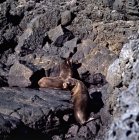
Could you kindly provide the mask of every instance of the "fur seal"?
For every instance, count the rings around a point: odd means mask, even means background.
[[[59,89],[63,89],[63,83],[66,78],[69,78],[73,76],[73,69],[72,62],[72,58],[67,58],[62,64],[61,62],[60,69],[60,75],[56,77],[45,77],[41,78],[38,82],[38,85],[43,88],[50,88]]]
[[[91,101],[90,103],[90,97],[87,89],[83,82],[80,81],[76,79],[72,78],[68,78],[66,79],[65,80],[63,84],[63,88],[66,89],[70,90],[72,96],[74,107],[74,115],[77,122],[81,125],[83,125],[88,122],[94,119],[97,119],[93,117],[90,117],[90,109],[89,109]]]

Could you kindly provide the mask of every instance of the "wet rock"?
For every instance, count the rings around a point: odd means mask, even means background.
[[[61,15],[61,25],[67,25],[71,20],[71,12],[67,10],[68,11],[63,12]]]
[[[32,76],[33,72],[32,70],[25,66],[26,65],[21,64],[17,61],[18,62],[15,62],[13,66],[10,68],[8,82],[9,86],[14,86],[23,87],[27,87],[31,85],[30,77]]]

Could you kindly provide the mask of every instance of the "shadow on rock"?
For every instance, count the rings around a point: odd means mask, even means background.
[[[58,110],[55,112],[51,113],[51,117],[50,115],[51,120],[50,123],[52,124],[46,124],[47,128],[47,129],[44,130],[43,133],[50,137],[55,136],[53,135],[57,135],[66,134],[71,124],[72,124],[76,123],[73,113],[73,109],[69,109],[65,110]],[[48,121],[47,123],[49,123]]]
[[[30,77],[31,85],[28,87],[33,88],[39,88],[38,81],[43,77],[45,77],[45,70],[43,68],[39,70],[33,73],[34,74]]]
[[[67,29],[66,28],[62,28],[64,33],[64,34],[58,37],[54,43],[54,45],[58,47],[62,47],[66,41],[67,42],[69,40],[73,39],[74,37],[73,33]]]
[[[101,87],[107,83],[105,76],[100,73],[96,73],[92,74],[88,71],[87,71],[81,74],[81,76],[82,81],[83,81],[87,88],[97,88]]]
[[[102,96],[101,92],[94,92],[90,94],[91,98],[92,112],[97,113],[101,110],[102,107],[103,109],[104,104],[102,100]]]
[[[73,63],[73,70],[74,70],[73,74],[73,78],[80,80],[81,80],[80,76],[77,69],[83,65],[80,63],[77,64]]]
[[[4,76],[0,76],[0,87],[4,87],[9,85],[8,84],[7,80]]]
[[[59,76],[60,72],[60,65],[61,64],[57,65],[47,70],[45,70],[45,73],[46,77],[54,77]],[[65,60],[65,59],[64,58],[64,60]]]
[[[14,130],[9,137],[8,135],[6,139],[5,138],[2,140],[20,140],[18,139],[23,140],[27,139],[25,140],[32,140],[30,139],[36,140],[40,139],[43,140],[47,140],[45,139],[50,140],[52,140],[51,137],[47,136],[48,135],[43,134],[37,130],[32,129],[26,126],[20,126],[16,129],[18,130]]]

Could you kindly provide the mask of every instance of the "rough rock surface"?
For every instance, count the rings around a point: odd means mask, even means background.
[[[65,91],[61,91],[48,89],[47,90],[41,89],[40,91],[38,90],[29,89],[21,88],[10,88],[6,87],[0,89],[0,95],[1,93],[0,100],[1,100],[0,104],[0,112],[1,116],[0,123],[0,133],[1,138],[8,137],[12,139],[13,138],[17,139],[20,135],[20,138],[24,138],[31,139],[40,134],[48,134],[43,138],[47,138],[50,132],[50,136],[54,133],[61,133],[60,131],[65,131],[67,130],[66,126],[68,122],[64,121],[62,117],[67,114],[69,116],[72,112],[72,104],[68,103],[70,96],[69,92]],[[61,130],[60,129],[59,125],[63,125],[65,130],[63,130],[62,126],[61,126]],[[34,136],[31,136],[32,132]],[[35,133],[35,132],[35,131],[39,133]]]
[[[122,49],[118,60],[119,63],[115,63],[115,62],[110,66],[108,70],[107,79],[109,83],[112,83],[113,89],[112,93],[110,94],[117,93],[111,97],[113,98],[114,96],[118,98],[116,99],[115,97],[115,102],[113,99],[113,106],[110,107],[114,109],[113,110],[114,118],[111,125],[110,129],[107,134],[105,139],[108,140],[114,139],[115,140],[120,140],[118,139],[126,140],[135,139],[135,140],[139,139],[138,131],[139,127],[138,119],[139,117],[139,108],[138,110],[139,102],[139,95],[139,82],[138,78],[139,64],[139,54],[138,56],[139,50],[139,38],[138,33],[137,35],[133,35],[129,37],[129,43],[125,44]],[[116,79],[117,82],[117,78],[115,78],[116,73],[121,77],[119,84],[115,85],[113,84]],[[113,69],[114,67],[118,69],[117,70],[117,73],[115,68]],[[113,81],[111,78],[112,77],[113,77]],[[110,73],[111,75],[111,77],[110,78]]]
[[[33,72],[33,71],[22,64],[21,65],[18,61],[14,63],[14,64],[10,69],[9,73],[8,82],[9,86],[14,86],[23,87],[27,87],[31,85],[30,79],[28,79],[32,76]]]
[[[95,115],[93,112],[98,113],[101,117],[101,121],[98,119],[88,123],[84,126],[80,127],[77,125],[73,115],[73,105],[70,100],[71,96],[68,91],[64,91],[49,89],[45,89],[41,88],[38,90],[25,88],[9,87],[4,87],[0,89],[0,95],[1,93],[0,100],[0,138],[2,139],[6,138],[7,139],[16,139],[20,138],[25,139],[30,139],[34,138],[37,140],[40,136],[43,139],[53,139],[57,138],[61,139],[65,138],[78,137],[82,139],[94,138],[95,135],[99,134],[99,136],[103,136],[102,130],[104,126],[106,126],[110,117],[103,106],[103,100],[105,103],[107,95],[105,92],[106,87],[102,89],[103,92],[95,93],[90,93],[92,100],[92,107],[90,108],[95,108],[92,113]],[[99,94],[101,96],[96,96],[95,94]],[[95,106],[98,107],[97,111]]]
[[[66,25],[70,23],[72,18],[71,15],[71,11],[67,11],[69,10],[66,11],[61,14],[61,23],[62,25]]]
[[[92,74],[93,73],[103,73],[101,74],[106,75],[108,66],[114,61],[117,57],[114,53],[105,47],[104,46],[100,46],[94,43],[92,40],[88,39],[87,40],[83,40],[82,43],[78,44],[77,47],[77,52],[74,54],[73,59],[74,62],[77,62],[82,65],[81,66],[78,70],[80,74],[84,73],[84,72],[88,71]]]
[[[110,117],[107,111],[108,109],[113,115],[115,109],[113,108],[118,94],[128,88],[128,87],[135,77],[133,64],[136,62],[137,57],[137,53],[133,53],[135,58],[127,55],[132,54],[132,49],[124,47],[122,51],[126,53],[120,53],[124,43],[128,43],[128,36],[138,33],[139,25],[139,17],[138,0],[131,0],[133,1],[126,0],[122,1],[118,0],[54,0],[1,0],[0,3],[0,87],[8,86],[8,81],[12,68],[17,61],[22,62],[21,65],[25,68],[32,70],[32,76],[31,73],[27,77],[27,81],[26,85],[23,85],[23,80],[16,84],[16,86],[23,86],[38,87],[37,82],[42,76],[56,76],[59,72],[59,65],[65,57],[73,56],[74,66],[76,72],[74,77],[83,81],[89,89],[90,95],[93,93],[93,105],[97,105],[96,102],[100,102],[94,111],[97,114],[103,114],[102,121],[105,123],[101,126],[99,122],[92,122],[78,129],[77,125],[73,123],[73,127],[67,129],[67,132],[60,132],[59,134],[53,133],[52,139],[59,139],[63,138],[70,139],[94,139],[102,139],[102,138],[107,130],[108,121]],[[3,127],[3,133],[12,126],[14,129],[14,121],[21,129],[19,135],[25,133],[22,132],[26,127],[24,123],[14,118],[7,124],[10,115],[6,115],[7,119],[5,127]],[[107,75],[107,70],[109,66],[114,60],[115,62],[113,65],[114,69],[109,71]],[[33,129],[33,130],[29,128],[29,134],[35,133],[42,133]],[[106,74],[108,82],[112,85],[108,87],[104,84],[108,83],[105,78]],[[65,121],[69,118],[65,113],[63,118]],[[113,77],[108,76],[109,72],[113,72]],[[26,79],[22,72],[21,78]],[[119,53],[120,55],[119,60],[116,60]],[[2,113],[1,115],[2,120],[4,115]],[[13,131],[12,134],[13,134],[18,131]],[[8,89],[12,91],[12,87]],[[20,89],[24,91],[28,89]],[[39,127],[39,123],[35,125]],[[5,139],[6,136],[1,136]],[[135,47],[133,50],[137,50]]]
[[[24,0],[12,1],[11,0],[7,1],[6,0],[0,3],[0,23],[1,27],[0,34],[0,50],[2,53],[0,57],[3,64],[6,65],[7,69],[9,67],[15,62],[7,63],[7,58],[13,57],[13,53],[16,52],[16,54],[20,56],[24,56],[28,61],[32,61],[38,66],[42,65],[38,62],[42,62],[44,57],[46,60],[45,66],[50,68],[54,65],[53,61],[59,64],[61,55],[56,56],[54,55],[59,54],[58,48],[52,45],[50,40],[48,36],[49,31],[55,28],[63,22],[63,18],[69,19],[70,11],[71,13],[71,20],[70,24],[65,26],[65,28],[71,31],[76,38],[77,36],[80,40],[89,38],[101,46],[107,47],[118,55],[123,45],[123,44],[127,42],[127,37],[133,33],[138,32],[138,3],[134,0],[132,2],[126,1],[122,2],[117,0],[113,1],[101,0],[97,2],[93,0],[84,1],[86,0],[79,1],[75,0],[69,1],[62,0],[54,1],[47,0],[28,1]],[[74,38],[64,32],[64,35],[60,36],[61,43],[58,42],[62,48],[63,43]],[[46,56],[44,56],[44,49],[47,50],[50,46],[52,52],[48,53],[46,50]],[[79,56],[83,56],[81,52]],[[62,16],[64,12],[64,17]],[[16,56],[17,60],[19,58]],[[69,40],[69,36],[71,37]],[[45,57],[49,55],[49,57]]]
[[[129,37],[129,43],[125,44],[124,45],[121,51],[118,59],[114,61],[112,65],[109,66],[107,74],[106,79],[110,85],[109,92],[109,93],[113,92],[114,94],[112,95],[113,97],[110,99],[114,98],[114,96],[117,95],[122,91],[126,89],[133,80],[135,79],[136,75],[134,71],[136,71],[136,65],[135,67],[136,62],[138,59],[137,54],[138,56],[138,35],[133,35]],[[113,101],[112,102],[115,104]]]
[[[95,42],[100,44],[100,45],[104,46],[107,44],[108,48],[117,54],[119,54],[120,51],[123,45],[123,44],[127,42],[127,37],[132,34],[137,32],[138,30],[138,24],[137,26],[138,20],[138,15],[137,17],[138,9],[138,1],[134,0],[130,2],[127,0],[123,1],[117,0],[103,0],[97,1],[93,0],[89,0],[87,1],[84,0],[80,1],[75,2],[77,3],[76,7],[71,7],[71,11],[76,15],[71,25],[70,24],[67,28],[73,32],[75,36],[77,36],[81,39],[85,39],[89,37],[89,38]],[[129,12],[132,8],[133,13]]]
[[[49,32],[48,30],[48,36],[51,40],[51,41],[55,42],[58,37],[64,34],[64,33],[61,26],[60,25],[56,27],[55,28],[50,30]]]

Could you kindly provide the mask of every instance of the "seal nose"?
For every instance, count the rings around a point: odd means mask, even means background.
[[[66,89],[67,87],[67,83],[63,83],[63,88]]]

